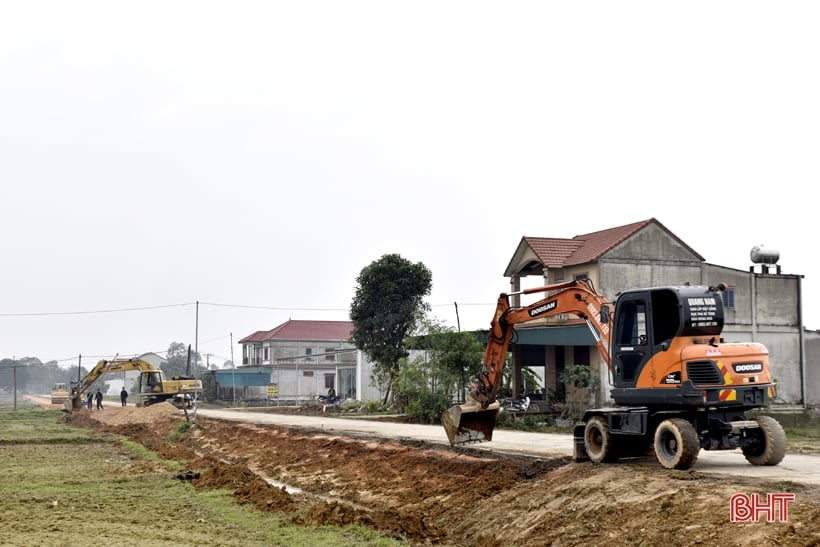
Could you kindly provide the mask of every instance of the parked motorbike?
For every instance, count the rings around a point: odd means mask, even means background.
[[[507,398],[503,399],[503,408],[515,412],[540,412],[537,404],[532,402],[528,396],[524,397],[519,399]]]
[[[318,398],[319,404],[322,406],[337,406],[341,404],[341,398],[335,395],[331,396],[323,395],[319,395]]]

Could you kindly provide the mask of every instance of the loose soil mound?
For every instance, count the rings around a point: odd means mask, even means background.
[[[194,426],[184,429],[185,415],[170,405],[145,408],[128,408],[72,414],[71,423],[96,426],[99,430],[128,436],[167,458],[187,462],[193,484],[199,488],[225,488],[233,490],[238,500],[263,510],[281,513],[299,525],[360,524],[421,544],[472,546],[549,545],[668,545],[820,545],[820,490],[790,483],[776,484],[661,469],[653,459],[636,459],[617,464],[572,463],[569,459],[539,459],[415,442],[349,437],[317,431],[227,423],[198,418]],[[798,497],[789,507],[788,522],[730,523],[729,500],[735,493],[765,493],[792,492]]]

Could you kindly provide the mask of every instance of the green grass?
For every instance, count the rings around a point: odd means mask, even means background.
[[[80,430],[66,427],[58,423],[58,418],[62,415],[62,411],[36,408],[20,408],[18,411],[4,412],[0,416],[0,444],[19,444],[38,443],[42,444],[55,443],[80,443],[89,442],[88,436]]]
[[[811,439],[812,438],[820,440],[820,427],[787,427],[783,429],[788,437],[807,439]]]
[[[226,490],[197,491],[189,482],[176,480],[173,476],[183,468],[182,464],[162,459],[141,445],[115,435],[98,435],[86,429],[73,427],[60,422],[61,411],[18,408],[18,410],[0,410],[0,518],[0,541],[4,546],[59,545],[82,542],[105,544],[151,546],[190,544],[230,546],[265,545],[302,546],[342,545],[387,547],[403,543],[361,527],[305,527],[289,525],[290,516],[263,512],[235,502],[231,492]]]

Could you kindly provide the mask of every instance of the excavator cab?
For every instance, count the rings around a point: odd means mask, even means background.
[[[153,370],[149,371],[142,371],[139,380],[139,393],[158,393],[162,392],[163,387],[163,376],[161,371],[157,370]]]

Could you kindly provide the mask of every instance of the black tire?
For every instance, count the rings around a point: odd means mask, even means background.
[[[777,465],[782,461],[786,453],[786,435],[781,425],[774,419],[768,416],[759,416],[753,419],[759,424],[759,430],[760,442],[756,445],[752,447],[743,448],[742,451],[746,459],[753,465]]]
[[[593,416],[586,424],[584,432],[584,448],[591,461],[595,463],[605,463],[617,461],[617,457],[613,440],[612,435],[609,430],[607,422],[602,416]]]
[[[664,468],[683,470],[691,468],[696,461],[700,450],[698,435],[693,425],[684,419],[674,418],[662,421],[655,431],[654,440],[654,449],[656,458]]]

